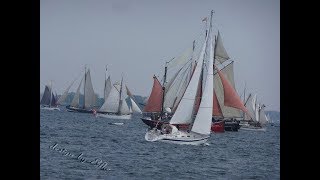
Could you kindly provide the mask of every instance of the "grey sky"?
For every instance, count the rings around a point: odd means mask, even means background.
[[[200,35],[204,30],[204,24],[201,20],[210,14],[211,9],[215,10],[214,19],[214,27],[220,31],[225,48],[234,62],[235,79],[238,92],[242,93],[245,82],[247,91],[258,93],[258,100],[265,104],[267,110],[280,110],[280,0],[275,0],[129,0],[40,0],[40,83],[47,83],[52,80],[57,93],[61,94],[71,81],[84,72],[85,63],[90,69],[93,85],[96,92],[101,96],[103,92],[105,65],[107,64],[113,82],[120,79],[122,72],[128,86],[134,95],[149,96],[153,82],[152,78],[153,74],[163,76],[164,62],[179,55],[186,49],[192,46],[192,40],[198,40]],[[73,85],[70,91],[75,91],[77,85]],[[44,89],[43,84],[40,84],[40,91]]]

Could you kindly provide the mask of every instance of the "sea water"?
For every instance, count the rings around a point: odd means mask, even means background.
[[[40,110],[40,179],[47,179],[163,179],[280,179],[280,126],[268,126],[266,131],[245,131],[241,129],[237,132],[213,133],[205,145],[198,146],[169,144],[161,142],[147,142],[144,137],[148,127],[141,121],[139,115],[135,115],[129,120],[117,120],[95,117],[91,114],[68,112],[64,109],[60,111]],[[108,124],[116,122],[125,123],[120,126]]]

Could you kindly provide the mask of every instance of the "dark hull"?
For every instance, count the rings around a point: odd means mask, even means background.
[[[150,129],[151,129],[157,126],[157,129],[161,130],[162,125],[165,124],[169,124],[169,122],[167,121],[153,120],[147,119],[143,117],[141,119],[144,123],[150,127]],[[180,130],[186,130],[190,127],[189,126],[188,124],[182,124],[176,125],[178,124],[171,124],[175,126]]]
[[[86,113],[91,113],[92,115],[93,111],[93,110],[90,109],[90,110],[73,107],[67,106],[66,107],[69,112],[73,112]]]
[[[225,131],[237,131],[239,130],[241,126],[240,127],[240,122],[238,121],[225,121]]]

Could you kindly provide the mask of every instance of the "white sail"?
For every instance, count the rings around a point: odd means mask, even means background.
[[[96,102],[96,98],[93,88],[91,80],[90,70],[88,70],[86,74],[85,82],[84,93],[85,97],[84,101],[85,109],[90,109],[94,106]]]
[[[142,112],[138,106],[132,98],[130,97],[131,104],[132,106],[132,110],[133,112],[142,113]]]
[[[255,121],[259,121],[260,117],[259,116],[259,111],[260,107],[259,104],[256,104],[255,111]]]
[[[70,105],[70,106],[75,107],[79,107],[79,103],[80,93],[80,88],[82,84],[82,82],[84,78],[82,78],[78,87],[75,95]]]
[[[110,76],[109,76],[105,82],[104,97],[104,102],[100,108],[99,110],[102,111],[107,112],[107,108],[106,110],[107,104],[107,99],[111,91],[112,87]]]
[[[179,102],[182,96],[185,91],[190,79],[190,70],[192,66],[190,65],[185,67],[183,71],[180,71],[179,75],[177,76],[171,84],[171,85],[166,92],[164,102],[164,107],[168,107],[172,108],[176,102]]]
[[[171,120],[170,121],[171,124],[188,124],[192,122],[192,116],[194,105],[195,100],[198,87],[198,85],[202,69],[203,60],[206,47],[206,41],[204,41],[203,47],[199,57],[198,62],[192,77],[186,90],[183,97],[182,98],[180,103]]]
[[[64,92],[62,96],[61,96],[57,102],[57,104],[62,104],[64,102],[68,95],[68,93],[71,87],[75,81],[76,79],[67,87],[67,88]]]
[[[264,125],[268,123],[268,119],[267,119],[264,109],[264,107],[265,106],[261,107],[259,115],[259,121],[261,125]]]
[[[218,30],[217,41],[216,39],[215,54],[215,59],[217,60],[221,63],[222,63],[227,60],[229,59],[229,57],[223,45],[221,37],[219,32]]]
[[[131,114],[132,110],[131,112],[130,109],[126,101],[124,100],[123,99],[121,105],[120,110],[120,114]]]
[[[200,106],[191,130],[192,131],[201,134],[209,135],[211,132],[212,115],[213,103],[213,55],[212,40],[212,36],[210,32],[209,45],[209,63],[208,63],[206,76],[203,78],[206,78],[206,82],[203,91]]]
[[[246,107],[249,113],[252,118],[255,118],[255,109],[254,98],[252,94],[249,94],[249,95],[245,103],[245,107]],[[251,118],[245,114],[245,115],[244,119],[246,120],[250,120]]]
[[[116,88],[114,83],[114,85],[112,87],[108,97],[107,98],[104,104],[105,108],[106,109],[101,109],[101,111],[117,113],[118,112],[120,96],[119,92]]]
[[[120,102],[121,100],[120,104],[119,113],[122,114],[130,114],[130,110],[128,105],[125,99],[125,97],[127,93],[125,93],[125,85],[123,83],[123,79],[120,87],[121,89]]]

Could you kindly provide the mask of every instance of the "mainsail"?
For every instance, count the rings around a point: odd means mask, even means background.
[[[150,95],[147,102],[146,106],[145,106],[143,111],[146,112],[161,112],[162,99],[163,93],[162,87],[160,83],[156,77],[155,75],[153,78],[154,80],[153,87]]]
[[[51,92],[50,87],[49,88],[46,84],[45,88],[42,98],[40,102],[40,104],[45,105],[49,105],[50,103],[51,96]]]
[[[96,96],[94,92],[92,83],[91,80],[90,71],[89,68],[86,74],[84,88],[84,108],[86,109],[90,109],[94,107],[96,103]]]
[[[206,47],[206,42],[205,40],[195,69],[191,79],[187,88],[171,120],[170,119],[170,124],[188,124],[192,122],[192,118],[194,105],[196,95],[200,78],[200,76],[202,73],[202,67],[204,55]]]
[[[82,83],[82,82],[84,78],[84,76],[81,80],[76,92],[76,94],[75,94],[71,103],[70,106],[75,107],[79,107],[79,104],[80,100],[79,102],[80,98],[80,90]]]

